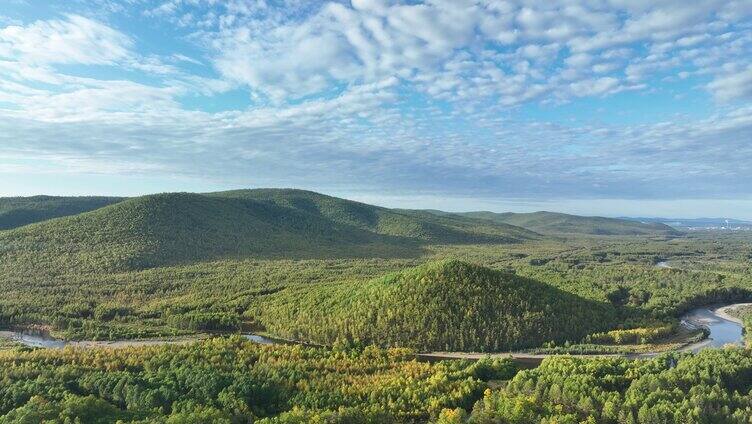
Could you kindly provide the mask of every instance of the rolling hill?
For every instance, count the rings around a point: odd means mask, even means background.
[[[573,234],[608,235],[680,235],[679,231],[667,225],[660,223],[645,223],[623,219],[600,217],[581,216],[542,211],[531,213],[509,213],[475,212],[460,213],[461,216],[487,220],[491,222],[509,224],[528,229],[543,234]]]
[[[448,260],[432,263],[366,282],[329,284],[281,291],[266,299],[254,312],[270,333],[284,337],[330,345],[339,341],[386,346],[406,346],[422,350],[482,351],[501,351],[536,346],[548,341],[564,342],[578,340],[586,335],[614,324],[616,311],[609,305],[590,301],[537,281],[456,260]]]
[[[61,271],[112,271],[142,269],[159,266],[227,258],[260,257],[298,258],[337,257],[382,257],[417,254],[421,245],[427,243],[500,243],[517,242],[537,237],[535,233],[517,227],[463,217],[447,218],[426,214],[410,214],[299,190],[271,190],[250,190],[204,194],[170,193],[133,198],[86,213],[42,222],[7,231],[0,232],[0,270],[17,273],[43,268]]]
[[[18,197],[0,198],[0,230],[5,230],[15,228],[33,223],[60,217],[75,215],[104,207],[123,200],[123,198],[115,197],[65,197],[43,196],[34,196],[32,197]]]
[[[287,208],[302,213],[321,217],[335,223],[382,235],[403,237],[437,243],[501,243],[516,242],[539,237],[538,234],[513,225],[496,222],[492,223],[470,217],[450,216],[439,216],[419,210],[402,210],[390,209],[320,194],[310,191],[291,189],[254,189],[220,192],[207,194],[212,197],[220,198],[253,200],[277,207]]]

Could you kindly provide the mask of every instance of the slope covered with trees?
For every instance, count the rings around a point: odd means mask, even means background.
[[[187,346],[166,346],[149,348],[16,351],[0,352],[0,423],[171,423],[222,424],[245,423],[304,423],[319,422],[364,423],[427,422],[445,408],[469,408],[487,386],[481,379],[512,377],[516,369],[509,361],[451,362],[432,364],[416,362],[410,351],[403,349],[384,350],[369,348],[359,351],[333,351],[295,346],[257,346],[239,337],[218,338]]]
[[[442,245],[427,244],[399,251],[388,245],[393,256],[373,257],[353,257],[354,246],[336,258],[315,259],[265,258],[227,259],[125,271],[89,267],[91,271],[67,260],[71,256],[64,251],[52,269],[40,257],[31,255],[23,261],[12,258],[0,260],[0,326],[49,325],[57,336],[76,339],[114,339],[165,336],[211,330],[258,329],[243,324],[261,324],[271,332],[273,314],[262,315],[274,307],[283,319],[298,319],[293,310],[282,313],[283,309],[304,302],[307,295],[318,301],[331,291],[360,293],[357,288],[388,273],[396,272],[431,261],[454,258],[500,270],[513,270],[517,275],[541,282],[578,297],[614,308],[621,317],[613,327],[594,330],[598,332],[670,323],[691,308],[709,303],[752,302],[752,273],[748,265],[752,252],[748,238],[730,234],[722,237],[714,234],[669,239],[623,238],[572,238],[509,244]],[[670,258],[673,269],[656,268],[654,263]],[[311,329],[318,324],[312,322],[304,325]],[[372,249],[361,253],[373,255],[376,250]],[[569,335],[563,340],[580,341]],[[1,256],[6,246],[0,243]]]
[[[113,197],[65,197],[43,196],[34,196],[32,197],[14,197],[0,198],[0,230],[5,230],[55,218],[80,214],[113,204],[123,200],[123,198]]]
[[[383,235],[403,237],[436,243],[498,243],[515,242],[538,238],[537,234],[519,227],[503,223],[491,223],[473,218],[454,216],[437,216],[428,212],[389,209],[303,190],[289,189],[253,189],[211,193],[213,197],[255,200],[280,207],[290,208],[304,214],[310,214],[323,217],[336,223]]]
[[[541,423],[601,423],[605,424],[638,423],[650,424],[659,423],[693,424],[708,423],[748,423],[752,418],[752,401],[749,394],[752,389],[752,353],[747,349],[709,349],[696,355],[682,354],[664,355],[655,359],[631,361],[623,359],[581,359],[569,357],[547,358],[537,369],[520,372],[504,389],[494,392],[487,391],[485,396],[473,409],[469,417],[461,411],[445,411],[442,424],[467,422],[475,424],[507,423],[514,424]]]
[[[462,216],[487,220],[492,222],[510,224],[544,234],[573,234],[606,235],[679,235],[679,231],[665,224],[654,222],[645,223],[623,219],[572,215],[560,213],[542,211],[531,213],[509,213],[475,212],[461,213]]]
[[[432,215],[420,216],[407,215],[381,208],[307,192],[291,190],[254,190],[203,195],[183,193],[162,194],[129,199],[95,211],[15,229],[0,233],[0,269],[7,266],[17,270],[27,268],[45,268],[75,272],[133,270],[173,264],[228,258],[257,257],[359,257],[409,256],[419,253],[419,246],[430,241],[435,243],[508,242],[522,241],[537,235],[521,228],[471,219],[443,219]]]
[[[536,346],[549,341],[561,342],[578,340],[590,333],[613,326],[617,319],[617,312],[610,304],[589,301],[534,280],[455,260],[447,260],[425,265],[363,283],[340,283],[284,290],[270,297],[251,312],[271,333],[292,339],[307,340],[329,345],[336,343],[359,344],[375,344],[383,346],[405,346],[425,350],[477,351],[501,351]]]

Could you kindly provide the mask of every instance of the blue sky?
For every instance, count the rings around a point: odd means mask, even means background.
[[[723,216],[752,218],[752,0],[680,0],[520,0],[393,2],[374,0],[323,2],[296,0],[138,0],[56,1],[7,0],[0,11],[0,195],[61,194],[138,194],[168,191],[206,191],[245,187],[299,187],[391,206],[456,210],[555,210],[600,215]]]

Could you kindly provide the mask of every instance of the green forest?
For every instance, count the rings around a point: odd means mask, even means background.
[[[660,223],[646,223],[621,219],[600,217],[588,217],[551,212],[518,213],[468,212],[460,215],[523,227],[544,234],[574,234],[607,235],[679,235],[679,231],[667,225]]]
[[[747,423],[752,417],[752,403],[748,394],[752,388],[752,351],[745,349],[706,350],[696,354],[666,354],[647,360],[601,358],[551,357],[534,369],[520,371],[510,360],[444,361],[432,364],[416,361],[411,349],[330,349],[296,346],[259,346],[236,336],[213,339],[185,346],[116,349],[8,350],[0,353],[0,423],[219,423],[517,423]]]
[[[752,301],[752,236],[744,233],[679,232],[661,226],[614,219],[538,214],[505,221],[488,213],[463,214],[383,208],[300,190],[261,189],[202,194],[174,193],[131,198],[16,198],[0,202],[16,223],[0,231],[0,332],[29,331],[71,341],[125,342],[157,339],[181,344],[114,347],[98,344],[58,349],[34,349],[0,337],[0,423],[52,422],[287,423],[681,423],[750,422],[750,351],[742,348],[708,349],[696,354],[675,351],[707,337],[702,329],[688,330],[679,320],[696,307]],[[554,354],[529,370],[502,356],[508,354]],[[480,353],[471,360],[425,361],[424,352]],[[240,335],[254,333],[288,342],[269,346],[253,344]],[[735,311],[747,327],[752,318],[749,308]],[[632,359],[640,353],[656,353],[656,359]]]
[[[124,199],[116,197],[67,197],[45,196],[34,196],[30,197],[20,197],[0,198],[0,230],[10,229],[55,218],[74,215],[98,209],[111,204],[116,203]]]
[[[579,340],[590,333],[615,327],[619,312],[608,304],[585,299],[532,279],[455,260],[445,260],[424,265],[361,283],[346,283],[282,291],[257,308],[257,318],[273,334],[296,340],[305,340],[327,345],[337,342],[359,345],[406,346],[420,350],[473,351],[496,352],[538,346],[546,342],[560,342]]]
[[[471,411],[460,410],[446,413],[443,422],[496,423],[747,423],[752,419],[752,401],[749,395],[752,385],[752,357],[748,349],[703,350],[697,354],[666,354],[652,360],[586,359],[561,356],[547,359],[536,369],[523,371],[516,375],[503,390],[488,391]]]
[[[424,422],[438,415],[443,409],[469,408],[488,386],[487,381],[511,378],[518,370],[510,361],[453,361],[430,364],[415,361],[410,350],[402,349],[383,350],[373,347],[360,350],[335,351],[297,346],[259,346],[236,336],[228,338],[217,338],[186,346],[166,346],[150,348],[7,351],[0,353],[0,423],[78,422],[85,423],[252,423],[359,422]]]

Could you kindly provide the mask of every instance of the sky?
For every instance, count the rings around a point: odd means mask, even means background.
[[[69,195],[99,194],[132,195],[171,191],[205,191],[260,187],[297,187],[393,207],[509,211],[554,210],[581,214],[684,217],[717,216],[752,219],[752,0],[462,0],[404,1],[360,0],[323,2],[300,0],[2,0],[0,16],[0,196],[44,194]]]

